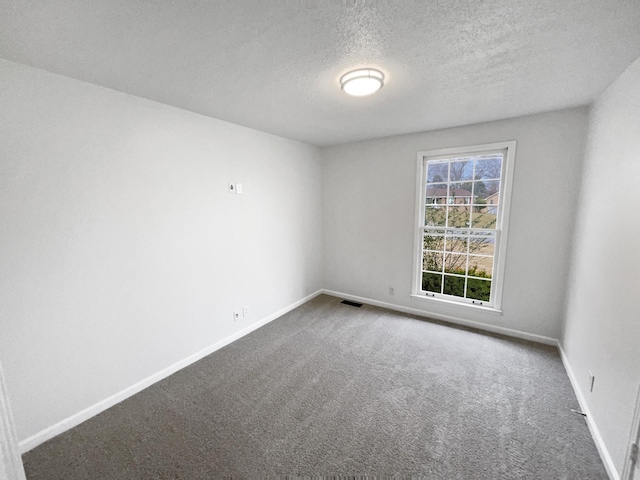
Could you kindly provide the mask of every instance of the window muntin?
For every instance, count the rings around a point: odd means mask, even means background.
[[[499,309],[501,295],[505,234],[512,174],[512,168],[508,168],[514,157],[515,141],[499,144],[419,153],[419,198],[416,231],[417,259],[413,293],[416,295]]]

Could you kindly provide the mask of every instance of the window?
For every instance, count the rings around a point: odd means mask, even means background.
[[[506,248],[507,225],[516,141],[488,145],[418,152],[415,241],[414,282],[412,296],[446,301],[499,310],[501,305],[502,281]]]

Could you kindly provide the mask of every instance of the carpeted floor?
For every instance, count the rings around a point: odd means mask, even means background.
[[[456,328],[370,306],[357,308],[341,304],[339,299],[323,295],[24,455],[27,479],[205,479],[214,476],[319,475],[420,476],[432,479],[604,479],[608,478],[583,418],[569,411],[579,406],[556,349],[461,328]]]

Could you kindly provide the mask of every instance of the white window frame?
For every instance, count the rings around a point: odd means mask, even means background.
[[[516,148],[516,140],[488,144],[432,150],[418,152],[417,157],[416,184],[416,196],[414,230],[413,278],[411,297],[428,301],[443,302],[483,310],[501,313],[503,287],[509,222]],[[481,155],[505,151],[502,164],[501,183],[498,205],[500,205],[496,222],[496,246],[494,254],[491,295],[489,302],[480,302],[450,295],[422,291],[423,250],[423,237],[425,230],[426,176],[426,160],[454,158],[460,156]]]

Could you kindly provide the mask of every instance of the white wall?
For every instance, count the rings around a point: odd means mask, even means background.
[[[312,147],[0,59],[0,316],[1,322],[0,353],[20,441],[247,327],[321,288],[321,172],[319,151]],[[251,316],[234,324],[232,310],[248,304]],[[227,181],[242,182],[243,195],[227,194]]]
[[[577,194],[579,187],[588,113],[586,107],[463,127],[338,146],[323,149],[323,229],[324,285],[327,289],[440,315],[479,322],[492,327],[504,328],[555,339],[560,337],[564,308],[565,293]],[[418,151],[449,147],[468,146],[510,140],[517,140],[513,195],[503,298],[503,315],[475,311],[462,307],[409,297],[412,279],[416,160]],[[395,286],[395,296],[389,296],[389,286]]]
[[[640,185],[640,59],[635,61],[599,98],[592,108],[586,155],[585,173],[575,240],[575,246],[563,343],[563,347],[580,389],[618,473],[622,472],[640,377],[640,316],[638,312],[638,296],[640,292],[640,204],[638,199]],[[589,369],[596,375],[593,392],[589,394],[588,377]]]

